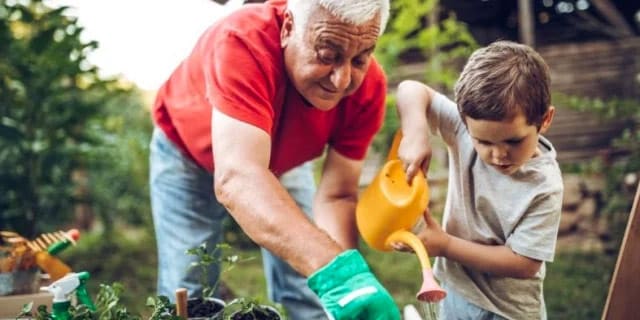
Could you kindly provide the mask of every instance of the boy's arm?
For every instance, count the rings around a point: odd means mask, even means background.
[[[467,267],[483,272],[489,273],[496,276],[501,276],[517,278],[532,278],[538,271],[542,263],[541,261],[519,255],[505,245],[486,245],[473,242],[447,234],[440,226],[427,210],[424,216],[426,224],[426,228],[420,232],[419,237],[425,245],[431,257],[440,256],[457,262]]]
[[[426,176],[431,155],[431,148],[429,140],[429,133],[427,115],[435,92],[429,87],[419,82],[410,80],[405,80],[400,83],[396,94],[397,100],[396,100],[403,138],[398,149],[398,157],[404,164],[405,169],[408,181],[410,181],[421,168]]]
[[[501,276],[517,278],[532,278],[539,270],[542,262],[523,256],[517,254],[508,247],[504,245],[486,245],[473,242],[452,236],[450,236],[449,244],[444,252],[444,257],[455,261],[470,268],[497,276]]]

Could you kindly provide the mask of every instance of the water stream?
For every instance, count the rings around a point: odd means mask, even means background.
[[[438,320],[439,303],[435,303],[423,302],[419,301],[418,304],[418,308],[421,315],[424,320]]]

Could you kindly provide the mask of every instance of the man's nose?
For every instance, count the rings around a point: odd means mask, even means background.
[[[333,85],[337,90],[341,91],[345,91],[349,86],[351,82],[351,66],[347,63],[345,63],[335,67],[333,70],[330,78]]]

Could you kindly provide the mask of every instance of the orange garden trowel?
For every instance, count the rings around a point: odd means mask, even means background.
[[[370,247],[382,251],[392,251],[392,243],[403,243],[412,248],[417,255],[422,267],[423,279],[422,287],[417,294],[417,299],[422,301],[433,302],[441,301],[447,294],[437,283],[434,278],[426,249],[419,238],[410,231],[424,212],[429,202],[429,189],[424,175],[421,171],[412,179],[412,183],[408,185],[402,162],[396,158],[398,145],[401,138],[399,130],[395,136],[388,160],[369,186],[363,191],[358,202],[356,210],[356,220],[359,231],[363,239]]]

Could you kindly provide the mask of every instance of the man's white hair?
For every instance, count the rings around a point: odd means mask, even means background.
[[[288,0],[288,8],[291,12],[294,18],[296,31],[301,32],[298,34],[303,34],[309,18],[315,9],[321,7],[327,10],[343,22],[358,25],[366,24],[378,14],[380,15],[380,36],[384,32],[389,16],[390,5],[389,0]]]

